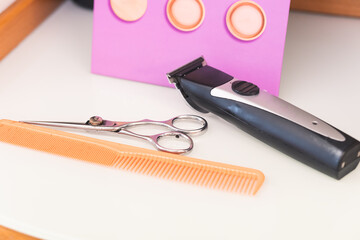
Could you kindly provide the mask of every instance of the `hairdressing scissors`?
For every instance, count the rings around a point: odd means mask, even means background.
[[[21,121],[25,123],[44,126],[65,128],[72,129],[78,129],[105,132],[112,132],[118,134],[122,134],[131,136],[146,140],[153,144],[155,148],[161,151],[173,153],[185,153],[190,151],[193,147],[193,141],[189,134],[197,134],[203,132],[207,127],[207,121],[202,117],[195,115],[180,115],[165,121],[158,121],[146,119],[138,121],[129,122],[125,122],[105,120],[98,116],[94,116],[84,123],[70,122],[35,121]],[[140,134],[130,130],[131,127],[142,126],[160,126],[171,130],[152,135]],[[186,147],[167,147],[166,143],[176,140],[184,140]],[[191,124],[191,123],[196,124],[196,127],[176,127],[181,122]]]

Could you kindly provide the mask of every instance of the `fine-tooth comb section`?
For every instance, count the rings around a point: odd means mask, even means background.
[[[193,184],[210,187],[210,188],[221,189],[228,191],[242,192],[251,194],[256,192],[261,185],[263,180],[263,175],[248,169],[233,169],[229,170],[229,167],[219,167],[206,164],[202,165],[198,163],[194,163],[187,161],[183,161],[176,158],[171,158],[159,156],[153,156],[149,154],[133,153],[129,153],[129,156],[120,155],[114,162],[113,167],[162,178]]]
[[[238,166],[196,159],[184,156],[155,151],[87,137],[33,125],[7,120],[0,120],[0,141],[37,150],[108,166],[133,172],[186,183],[198,185],[210,188],[255,195],[262,185],[265,177],[261,171],[254,169],[240,167]]]

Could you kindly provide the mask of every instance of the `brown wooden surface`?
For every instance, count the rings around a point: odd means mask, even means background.
[[[10,7],[0,14],[0,60],[3,58],[14,48],[30,33],[50,14],[64,1],[62,0],[17,0],[17,1],[10,6]]]
[[[2,226],[0,226],[0,239],[3,240],[37,240],[39,239],[26,235],[23,234],[9,229]]]
[[[294,10],[308,11],[340,15],[360,17],[360,0],[291,0],[291,9]]]

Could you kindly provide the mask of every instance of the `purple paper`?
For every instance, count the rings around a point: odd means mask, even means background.
[[[284,47],[290,0],[256,0],[255,2],[261,6],[266,14],[267,24],[264,32],[260,37],[252,41],[243,41],[236,38],[228,31],[225,20],[228,8],[236,1],[232,0],[203,0],[205,8],[205,19],[199,28],[190,32],[183,32],[178,30],[169,23],[166,13],[167,0],[148,1],[148,7],[144,16],[135,22],[126,22],[118,18],[113,12],[109,0],[95,0],[94,13],[92,63],[92,73],[165,86],[170,86],[165,74],[191,61],[200,56],[204,56],[208,64],[242,80],[249,81],[257,84],[263,89],[278,96]]]

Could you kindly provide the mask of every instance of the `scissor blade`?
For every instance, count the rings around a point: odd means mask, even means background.
[[[71,129],[89,130],[96,131],[113,131],[117,130],[113,127],[99,126],[95,126],[84,123],[74,122],[61,122],[43,121],[21,121],[21,122],[29,124],[37,125],[41,126],[54,127],[64,128]]]

